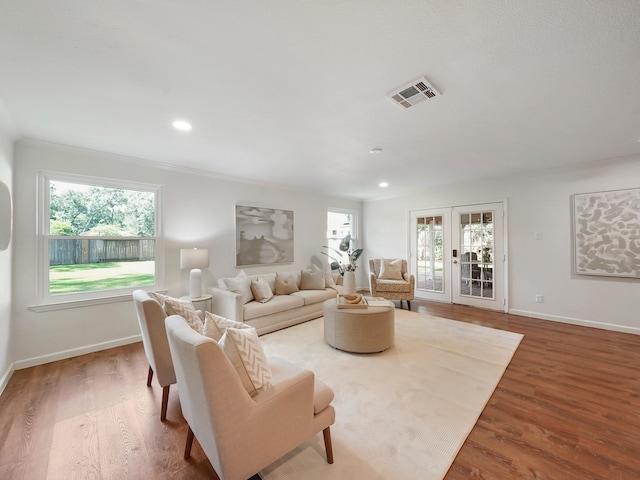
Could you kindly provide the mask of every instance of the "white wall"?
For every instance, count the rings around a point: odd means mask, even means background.
[[[313,256],[320,257],[321,246],[325,243],[326,210],[330,207],[364,211],[360,222],[365,251],[361,263],[359,286],[366,285],[367,258],[407,255],[409,210],[508,200],[509,268],[510,312],[640,333],[640,283],[636,280],[595,277],[571,277],[570,194],[592,191],[637,187],[640,176],[640,157],[594,167],[429,190],[421,194],[366,203],[263,185],[227,180],[200,173],[184,172],[115,155],[26,140],[16,143],[13,166],[10,137],[0,133],[0,178],[10,185],[12,169],[15,214],[12,252],[0,252],[0,282],[3,294],[0,304],[0,376],[14,361],[19,368],[133,341],[139,333],[131,301],[38,313],[27,308],[36,304],[36,178],[39,170],[56,171],[163,185],[164,260],[166,268],[165,285],[171,295],[185,295],[188,290],[188,272],[179,270],[179,249],[195,245],[210,248],[211,268],[203,272],[206,286],[214,285],[218,277],[235,275],[233,205],[240,203],[295,210],[295,264],[290,266],[245,268],[248,273],[305,267]],[[536,293],[544,295],[546,301],[540,305],[533,301]],[[11,254],[14,261],[13,283],[9,279]],[[534,232],[543,232],[543,240],[534,240]],[[11,338],[11,350],[7,346],[7,338]]]
[[[11,241],[8,248],[0,253],[0,392],[3,390],[11,371],[13,362],[10,345],[11,331],[11,302],[12,286],[11,281],[12,251],[13,241]],[[13,158],[13,125],[8,113],[0,101],[0,181],[4,182],[12,192]]]
[[[364,202],[363,219],[366,257],[408,257],[409,243],[408,219],[410,210],[483,203],[507,199],[509,256],[508,269],[509,312],[518,314],[640,334],[640,280],[602,277],[573,276],[571,270],[571,194],[640,187],[640,156],[611,161],[586,168],[543,173],[534,175],[478,182],[427,190],[423,193],[397,198]],[[544,303],[535,303],[535,293],[544,295]],[[535,240],[535,232],[543,233],[543,240]]]
[[[37,304],[36,287],[36,179],[39,170],[63,172],[162,185],[165,277],[165,285],[171,295],[178,296],[188,294],[188,272],[179,270],[179,248],[196,246],[210,248],[210,269],[202,271],[205,287],[214,285],[219,277],[235,275],[239,270],[235,268],[234,207],[236,203],[293,210],[295,234],[294,253],[295,263],[271,267],[245,267],[248,274],[305,267],[310,263],[312,256],[320,256],[321,248],[326,242],[326,212],[329,207],[347,208],[361,212],[361,202],[268,186],[227,180],[201,173],[190,173],[115,155],[26,140],[16,143],[14,171],[16,216],[14,243],[14,257],[15,261],[13,305],[13,353],[19,368],[133,341],[140,332],[131,301],[38,313],[28,308]]]

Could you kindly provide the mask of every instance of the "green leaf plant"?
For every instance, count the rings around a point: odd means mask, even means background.
[[[329,250],[326,252],[321,252],[331,260],[330,266],[332,270],[337,270],[342,277],[346,271],[355,271],[357,268],[357,261],[363,252],[363,248],[351,249],[351,235],[347,234],[341,241],[339,245],[339,250],[326,246],[321,247]]]

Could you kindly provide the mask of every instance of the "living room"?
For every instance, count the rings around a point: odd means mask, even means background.
[[[295,215],[295,267],[304,268],[319,256],[326,239],[325,221],[328,208],[353,210],[361,218],[364,258],[405,257],[409,240],[407,221],[409,210],[423,206],[464,204],[473,199],[491,200],[508,198],[509,246],[509,313],[633,333],[640,333],[640,320],[637,315],[637,283],[629,280],[594,277],[573,277],[571,271],[570,197],[573,193],[628,188],[640,172],[638,158],[564,171],[517,177],[476,186],[456,186],[409,197],[361,202],[278,187],[259,185],[181,171],[113,155],[22,139],[16,143],[13,166],[14,189],[14,232],[10,250],[16,260],[11,284],[13,312],[5,326],[11,346],[5,354],[4,379],[11,368],[20,368],[130,341],[139,333],[129,302],[38,312],[30,308],[38,304],[36,281],[36,223],[37,173],[41,170],[59,171],[92,177],[117,178],[120,170],[122,180],[163,185],[164,288],[176,296],[188,295],[188,272],[179,268],[179,249],[194,246],[209,248],[211,266],[203,274],[205,288],[214,286],[219,278],[236,275],[235,258],[234,205],[245,203],[293,210]],[[368,269],[363,261],[357,277],[357,286],[368,290]],[[271,271],[273,266],[246,268],[251,274]],[[535,303],[535,293],[544,294],[545,303]],[[543,240],[536,240],[533,234],[543,231]],[[87,328],[87,318],[91,318],[91,328]]]
[[[188,272],[179,268],[179,249],[195,245],[209,248],[211,267],[203,271],[205,288],[214,285],[219,277],[235,275],[233,211],[238,202],[294,209],[296,222],[295,257],[303,260],[281,268],[305,268],[314,256],[318,256],[326,234],[323,221],[304,221],[309,218],[325,219],[328,207],[352,210],[362,217],[363,245],[368,256],[404,256],[407,246],[406,220],[410,208],[435,201],[454,204],[464,200],[448,189],[416,197],[361,202],[298,191],[219,179],[214,176],[187,173],[109,154],[24,139],[13,144],[5,139],[6,152],[4,158],[13,158],[14,192],[14,235],[9,249],[0,254],[14,253],[13,287],[9,284],[5,291],[13,291],[12,316],[3,317],[5,349],[4,386],[15,370],[132,342],[139,342],[139,329],[130,300],[37,312],[30,308],[37,304],[35,282],[36,260],[36,183],[34,179],[40,169],[65,171],[79,175],[117,177],[116,172],[123,171],[122,180],[161,184],[163,189],[165,288],[175,296],[189,294]],[[504,185],[489,185],[486,190],[472,192],[479,198],[508,198],[509,221],[510,311],[555,322],[566,322],[638,334],[636,284],[630,281],[593,278],[579,279],[571,277],[569,212],[571,192],[623,187],[640,173],[638,161],[622,161],[600,166],[509,179]],[[362,264],[359,270],[358,287],[366,290],[368,269]],[[536,304],[531,295],[532,289],[545,295],[546,303]],[[252,267],[246,269],[250,274],[271,271],[274,267]],[[533,234],[540,229],[544,232],[544,239],[556,237],[554,241],[536,241]],[[549,262],[540,263],[537,256],[549,257]]]
[[[216,158],[211,169],[173,165],[159,159],[131,154],[117,154],[106,148],[82,145],[26,135],[21,129],[23,120],[8,108],[9,98],[0,98],[0,180],[8,185],[13,199],[13,233],[8,249],[0,252],[0,388],[4,389],[15,370],[139,341],[139,329],[130,300],[44,308],[38,293],[38,202],[42,194],[37,183],[39,172],[59,172],[80,176],[142,183],[161,186],[162,248],[160,254],[164,267],[162,287],[175,296],[188,294],[188,272],[179,267],[179,249],[196,246],[210,249],[210,267],[203,270],[205,288],[214,286],[219,278],[236,275],[235,256],[234,205],[244,204],[292,210],[295,216],[294,262],[282,268],[305,268],[320,252],[326,241],[326,218],[329,208],[354,212],[358,221],[358,246],[364,248],[357,279],[358,288],[368,289],[368,258],[409,257],[411,236],[409,221],[411,212],[423,209],[502,202],[506,210],[505,309],[508,313],[552,321],[640,335],[638,279],[630,278],[574,275],[572,261],[572,196],[576,194],[637,188],[640,175],[640,142],[631,136],[629,124],[636,107],[637,94],[629,89],[626,102],[634,107],[625,110],[619,126],[621,145],[610,148],[608,157],[565,149],[556,157],[536,158],[539,142],[563,129],[567,122],[554,123],[549,129],[540,127],[525,146],[530,151],[531,169],[522,164],[501,175],[477,178],[475,174],[460,174],[455,182],[426,183],[430,173],[437,175],[438,163],[414,175],[425,179],[425,188],[387,190],[372,196],[352,197],[346,187],[343,195],[285,183],[265,182],[219,173],[214,163],[223,164],[225,159]],[[602,114],[597,110],[582,113],[598,125],[615,123],[611,111]],[[362,182],[378,183],[378,174],[368,177],[366,167],[355,167]],[[617,87],[637,84],[634,73],[623,73]],[[620,55],[636,68],[637,52],[623,49]],[[581,141],[582,131],[571,132],[565,137],[566,143]],[[510,139],[495,131],[496,144],[511,145]],[[250,274],[272,271],[273,267],[249,267]],[[562,161],[575,154],[581,161]],[[413,108],[430,109],[427,103]],[[545,298],[542,303],[536,301],[536,294]],[[395,116],[405,112],[393,110]]]

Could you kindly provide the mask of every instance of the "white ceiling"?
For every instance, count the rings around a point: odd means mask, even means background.
[[[640,2],[636,0],[539,0],[531,1],[467,0],[339,1],[249,0],[230,2],[207,0],[172,1],[0,0],[0,97],[22,136],[115,153],[237,177],[306,188],[361,199],[398,194],[432,186],[600,161],[640,153]],[[442,95],[404,111],[385,94],[424,74]],[[170,126],[177,117],[192,122],[193,131],[181,134]],[[383,180],[391,185],[383,191],[376,185]],[[369,150],[382,147],[383,154],[371,155]]]

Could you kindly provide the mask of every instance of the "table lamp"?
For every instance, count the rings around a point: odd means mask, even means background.
[[[180,249],[180,269],[190,269],[190,296],[192,299],[202,297],[202,289],[201,268],[205,268],[209,266],[209,250],[205,248],[192,248],[188,249]]]

